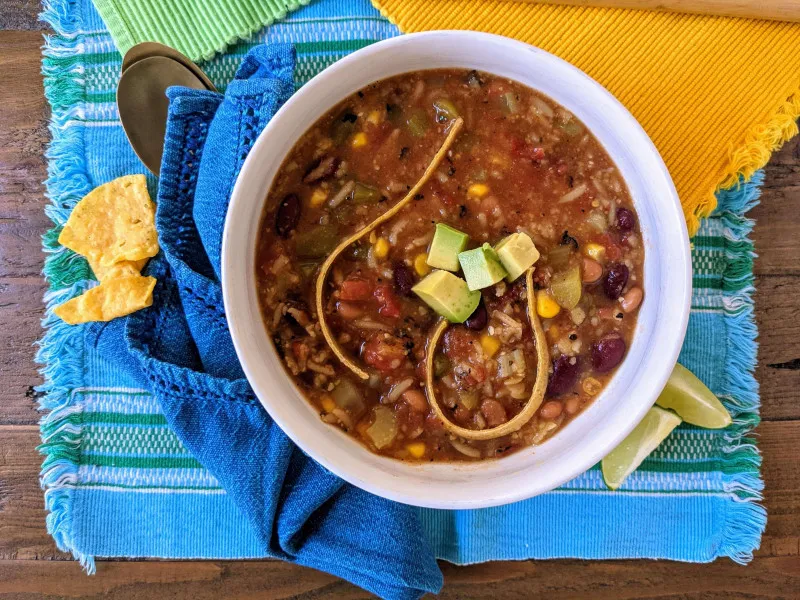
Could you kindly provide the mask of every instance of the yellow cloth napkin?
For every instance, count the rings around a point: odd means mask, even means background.
[[[798,132],[796,121],[800,114],[800,24],[629,10],[538,5],[526,2],[466,0],[373,0],[373,4],[404,32],[443,29],[479,30],[516,38],[546,50],[574,64],[607,88],[630,110],[651,137],[666,162],[680,196],[691,235],[696,232],[700,218],[712,211],[716,204],[714,192],[721,187],[730,187],[766,164],[772,151]]]

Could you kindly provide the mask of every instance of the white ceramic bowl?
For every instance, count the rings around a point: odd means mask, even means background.
[[[300,89],[280,110],[263,131],[246,160],[234,189],[224,231],[222,269],[225,310],[238,357],[256,394],[276,423],[310,456],[346,481],[378,495],[412,505],[453,509],[478,508],[514,502],[551,490],[593,466],[625,437],[652,406],[677,360],[687,325],[690,302],[691,280],[689,242],[681,207],[670,176],[654,145],[633,117],[609,92],[576,68],[547,52],[504,37],[466,31],[442,31],[401,36],[371,45],[335,63]],[[502,459],[468,464],[410,464],[375,455],[336,428],[323,423],[286,374],[263,325],[256,292],[255,248],[265,196],[283,159],[303,133],[332,106],[369,83],[401,73],[433,68],[477,69],[515,80],[547,95],[577,115],[603,145],[625,178],[637,211],[646,249],[644,272],[645,299],[641,307],[633,343],[612,381],[589,407],[550,440]]]

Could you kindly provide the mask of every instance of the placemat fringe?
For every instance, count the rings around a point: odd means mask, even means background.
[[[716,213],[722,221],[726,243],[725,251],[728,261],[723,277],[723,302],[728,330],[725,367],[726,394],[721,398],[734,417],[733,424],[722,438],[723,464],[721,470],[730,476],[725,489],[737,500],[727,513],[727,520],[722,532],[719,555],[726,555],[739,564],[746,564],[753,559],[753,550],[759,547],[761,536],[766,526],[767,514],[764,506],[758,503],[763,497],[763,481],[760,477],[761,456],[751,432],[760,423],[758,385],[754,372],[757,356],[757,332],[752,295],[755,289],[752,267],[755,254],[750,236],[755,222],[743,215],[759,203],[760,188],[764,180],[763,171],[750,171],[749,180],[737,179],[735,186],[718,191],[716,197]]]
[[[44,273],[51,291],[45,295],[46,311],[42,324],[45,332],[35,357],[45,382],[36,389],[42,394],[39,403],[40,409],[49,411],[41,420],[42,443],[37,449],[45,456],[40,477],[47,511],[46,526],[60,550],[70,552],[90,574],[95,572],[94,558],[76,550],[72,522],[72,491],[77,478],[82,432],[80,398],[73,392],[82,385],[84,361],[83,327],[71,327],[52,314],[52,307],[83,291],[86,286],[85,281],[90,272],[85,260],[57,244],[58,235],[72,208],[91,188],[83,158],[83,141],[79,127],[67,127],[66,122],[75,113],[71,107],[82,100],[81,67],[72,59],[81,53],[75,38],[80,26],[76,18],[78,3],[73,0],[45,0],[40,18],[55,31],[55,35],[46,37],[42,70],[45,93],[53,112],[50,126],[51,142],[46,153],[48,161],[48,177],[45,183],[50,204],[44,210],[55,226],[43,236],[43,246],[46,253]]]

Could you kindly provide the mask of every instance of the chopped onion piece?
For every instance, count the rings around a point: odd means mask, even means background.
[[[412,386],[414,382],[414,378],[408,378],[394,385],[390,391],[387,395],[386,399],[386,403],[393,403],[407,390]]]
[[[330,201],[328,205],[332,208],[334,208],[341,204],[353,191],[355,187],[355,181],[349,181],[338,191]]]
[[[396,437],[398,428],[395,414],[390,408],[383,406],[377,406],[375,409],[375,419],[372,425],[366,429],[366,433],[378,450],[391,444]]]
[[[571,190],[565,194],[559,199],[558,203],[566,203],[574,201],[585,193],[587,189],[587,186],[584,182]]]
[[[552,108],[542,100],[534,96],[531,100],[531,105],[535,112],[542,115],[548,119],[550,119],[554,116],[554,112]]]
[[[449,439],[450,443],[454,449],[467,456],[474,458],[480,458],[481,454],[479,450],[475,448],[470,446],[465,443],[455,439]]]

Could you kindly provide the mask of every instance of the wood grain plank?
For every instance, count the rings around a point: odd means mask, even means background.
[[[41,10],[41,6],[39,0],[2,0],[2,10],[0,10],[0,31],[5,30],[44,30],[48,26],[38,20],[38,14]]]
[[[800,357],[800,277],[790,276],[771,276],[763,275],[756,278],[755,313],[760,334],[758,339],[759,345],[756,377],[759,382],[762,404],[761,414],[764,420],[800,419],[800,370],[780,369],[768,366],[772,364],[782,363]]]
[[[47,126],[48,109],[43,94],[42,79],[40,73],[40,58],[41,34],[34,32],[5,32],[0,35],[0,70],[8,81],[13,81],[14,85],[0,86],[0,201],[0,247],[2,254],[0,265],[0,277],[18,277],[39,276],[43,260],[40,237],[51,224],[43,212],[45,201],[42,183],[46,177],[46,166],[44,154],[49,137]]]
[[[43,332],[40,323],[44,310],[42,299],[45,289],[44,281],[39,277],[17,278],[0,277],[0,326],[3,332],[0,348],[0,408],[0,424],[12,424],[33,425],[37,423],[40,417],[36,409],[37,401],[32,388],[40,382],[41,378],[33,361],[36,350],[34,343],[41,337]]]
[[[756,558],[748,568],[724,560],[708,565],[689,564],[666,561],[615,561],[595,562],[570,560],[488,563],[464,568],[442,563],[446,583],[439,598],[484,600],[544,598],[558,600],[630,600],[651,598],[683,600],[717,598],[740,599],[776,599],[796,598],[800,579],[800,558],[796,557]],[[190,598],[194,600],[242,600],[334,598],[345,600],[373,598],[364,591],[324,573],[276,561],[153,562],[99,562],[96,576],[87,577],[76,563],[50,563],[42,561],[1,561],[0,568],[0,598],[75,598],[113,600],[142,600],[154,598]]]
[[[42,183],[46,176],[44,152],[49,137],[46,126],[48,111],[43,94],[40,66],[41,32],[0,32],[0,71],[13,85],[0,86],[0,218],[0,320],[4,342],[0,347],[0,423],[34,424],[38,419],[30,389],[41,381],[33,361],[35,350],[34,344],[42,335],[40,321],[43,310],[42,299],[45,287],[40,275],[43,259],[40,237],[51,226],[43,210],[45,203]],[[24,5],[33,8],[36,2],[4,5],[2,12],[6,15]]]
[[[800,184],[800,135],[784,145],[780,151],[774,154],[765,169],[765,180],[762,188],[761,203],[748,214],[758,223],[752,235],[759,256],[754,266],[755,275],[800,275]]]
[[[43,502],[37,479],[42,459],[34,449],[40,441],[37,427],[0,426],[0,560],[33,560],[37,559],[62,560],[70,558],[57,550],[45,530]],[[758,557],[800,557],[800,485],[800,462],[796,458],[796,449],[800,444],[800,421],[762,423],[757,430],[759,443],[764,459],[763,471],[766,485],[765,500],[769,514],[768,525]]]

